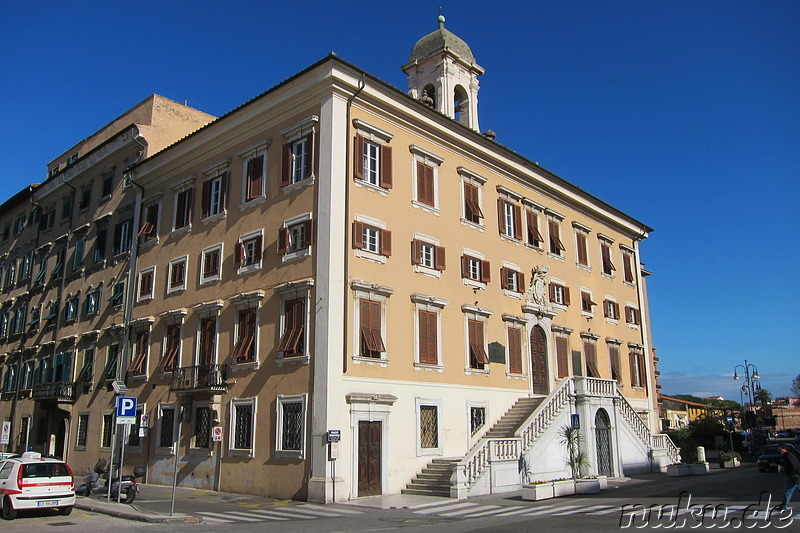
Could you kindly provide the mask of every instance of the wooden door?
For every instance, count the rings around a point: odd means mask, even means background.
[[[365,496],[378,495],[382,494],[381,475],[381,445],[382,423],[378,422],[359,421],[358,442],[358,496]]]
[[[534,394],[549,394],[548,378],[547,347],[546,335],[540,326],[535,326],[531,333],[530,350],[531,348],[531,377]]]

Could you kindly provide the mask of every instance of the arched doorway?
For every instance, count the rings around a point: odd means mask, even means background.
[[[533,393],[536,394],[549,394],[548,377],[547,350],[547,342],[545,332],[539,325],[533,327],[530,340],[531,360],[531,369],[530,369]]]
[[[600,408],[597,412],[595,418],[595,430],[597,453],[598,475],[609,476],[613,476],[612,446],[611,427],[609,417],[605,409]]]

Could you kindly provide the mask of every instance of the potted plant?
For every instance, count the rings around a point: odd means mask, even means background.
[[[554,497],[565,496],[575,494],[576,489],[576,485],[575,480],[571,479],[562,479],[558,480],[553,480],[553,487]]]
[[[560,443],[566,447],[568,453],[567,466],[569,466],[572,477],[574,492],[594,491],[595,485],[597,485],[597,492],[599,492],[599,482],[595,479],[592,483],[586,484],[581,483],[581,487],[579,490],[579,479],[582,478],[589,467],[588,455],[580,449],[580,436],[579,429],[575,428],[570,425],[563,425],[559,433],[560,439]]]
[[[739,453],[732,451],[730,452],[726,452],[721,455],[721,460],[724,468],[735,468],[740,466],[741,456]]]
[[[675,463],[667,466],[667,476],[674,477],[690,475],[691,471],[691,465],[684,463]]]
[[[692,475],[700,475],[708,473],[710,468],[708,462],[697,462],[689,465],[689,473]]]
[[[522,490],[522,498],[525,500],[535,501],[552,498],[554,497],[554,483],[551,481],[535,481],[523,485]]]

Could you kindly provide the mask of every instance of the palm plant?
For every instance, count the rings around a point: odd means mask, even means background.
[[[563,425],[558,433],[560,438],[559,442],[567,448],[568,454],[567,464],[570,468],[573,480],[574,481],[583,475],[590,465],[587,454],[580,449],[580,436],[579,429],[575,428],[570,425]]]

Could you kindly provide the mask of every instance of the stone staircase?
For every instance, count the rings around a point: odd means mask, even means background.
[[[401,494],[408,494],[445,497],[450,497],[451,477],[455,467],[459,460],[458,458],[451,459],[441,458],[437,458],[427,465],[407,486],[407,488],[401,490]]]
[[[407,494],[450,497],[451,478],[456,466],[461,459],[457,458],[452,459],[438,458],[428,464],[400,493]],[[542,402],[544,398],[520,398],[483,436],[489,438],[512,438],[515,432],[530,416],[533,412]]]

